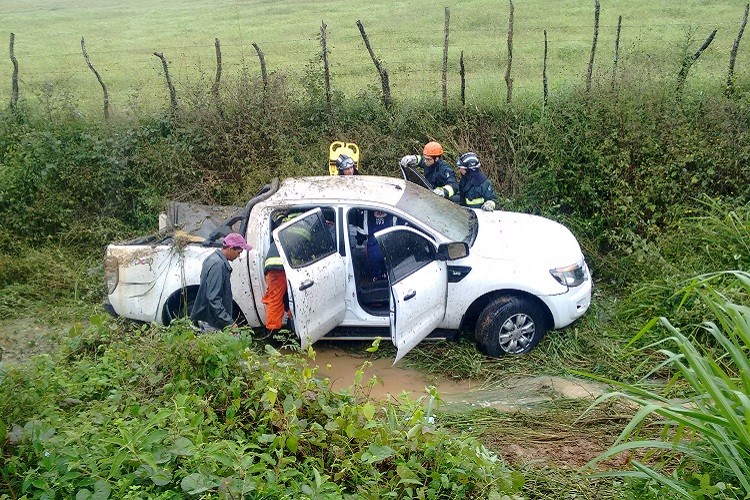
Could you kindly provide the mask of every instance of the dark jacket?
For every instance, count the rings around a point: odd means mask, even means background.
[[[435,188],[443,188],[447,193],[446,199],[458,193],[458,181],[454,171],[450,164],[441,158],[434,163],[431,167],[427,167],[424,162],[423,157],[420,156],[420,164],[424,171],[424,175],[427,181]]]
[[[357,223],[357,243],[362,244],[366,240],[368,246],[378,245],[374,234],[383,229],[397,225],[403,224],[398,217],[379,210],[370,210],[368,209],[359,211]]]
[[[275,241],[272,240],[271,244],[265,258],[264,263],[264,274],[271,270],[284,270],[283,264]]]
[[[481,171],[477,170],[473,171],[469,170],[461,179],[459,183],[460,205],[476,208],[481,208],[484,202],[489,200],[493,201],[497,204],[498,201],[490,181]]]
[[[191,314],[192,322],[203,321],[220,330],[235,323],[232,316],[233,303],[230,279],[232,270],[228,260],[220,250],[216,250],[205,259],[202,266],[199,290]]]

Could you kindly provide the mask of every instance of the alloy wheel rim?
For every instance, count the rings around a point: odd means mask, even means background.
[[[522,313],[518,313],[509,317],[501,326],[498,338],[501,349],[508,353],[514,354],[523,352],[527,349],[533,338],[535,333],[535,325],[533,320],[529,315]]]

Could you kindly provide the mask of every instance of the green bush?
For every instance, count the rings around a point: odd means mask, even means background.
[[[334,393],[326,380],[320,379],[301,355],[280,353],[269,346],[263,355],[256,353],[247,331],[237,338],[227,333],[197,336],[186,322],[176,322],[167,329],[147,326],[129,331],[96,316],[89,327],[75,329],[67,347],[56,357],[46,356],[19,368],[4,367],[0,375],[0,449],[5,460],[0,468],[0,493],[37,498],[85,496],[183,498],[199,494],[272,498],[353,497],[378,498],[459,498],[486,497],[493,493],[514,495],[524,479],[504,466],[502,461],[471,437],[451,434],[434,421],[438,395],[430,393],[422,404],[404,397],[395,403],[370,401],[365,395],[372,381],[363,381],[363,369],[359,370],[354,387]]]
[[[363,172],[398,176],[397,161],[403,154],[417,152],[428,139],[443,142],[448,160],[467,150],[477,151],[506,208],[548,215],[572,225],[593,256],[630,252],[643,241],[653,241],[665,227],[693,207],[698,196],[747,201],[750,175],[744,166],[750,157],[746,98],[733,99],[707,94],[678,98],[669,84],[627,80],[614,87],[596,87],[588,97],[573,91],[554,96],[545,108],[526,103],[520,108],[502,106],[484,109],[451,106],[444,109],[427,102],[395,103],[391,112],[385,109],[375,88],[350,97],[334,92],[329,116],[322,89],[309,77],[302,93],[289,90],[283,75],[273,74],[267,88],[248,78],[226,83],[219,102],[204,88],[187,89],[177,112],[142,117],[136,122],[113,123],[106,127],[75,119],[57,121],[0,113],[0,212],[11,235],[22,238],[40,233],[49,238],[68,238],[86,227],[101,227],[78,239],[75,244],[100,243],[113,235],[154,230],[157,214],[168,198],[223,204],[241,204],[273,176],[326,174],[328,143],[337,138],[356,142],[361,146]]]

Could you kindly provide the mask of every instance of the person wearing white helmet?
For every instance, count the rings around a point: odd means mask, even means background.
[[[354,160],[349,156],[344,154],[340,154],[336,160],[336,164],[338,171],[339,175],[358,175],[358,171]]]
[[[491,183],[487,176],[480,171],[481,163],[476,153],[472,152],[468,152],[459,156],[456,162],[458,168],[461,175],[458,189],[460,198],[460,204],[472,208],[480,208],[486,211],[493,211],[497,204],[497,199]]]

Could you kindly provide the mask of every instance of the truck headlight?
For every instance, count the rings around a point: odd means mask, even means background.
[[[555,268],[549,271],[553,278],[563,286],[572,287],[578,286],[588,279],[588,270],[584,259],[576,263],[571,265]]]
[[[104,261],[104,272],[105,284],[110,295],[114,292],[119,282],[119,263],[117,258],[113,256],[107,256]]]

